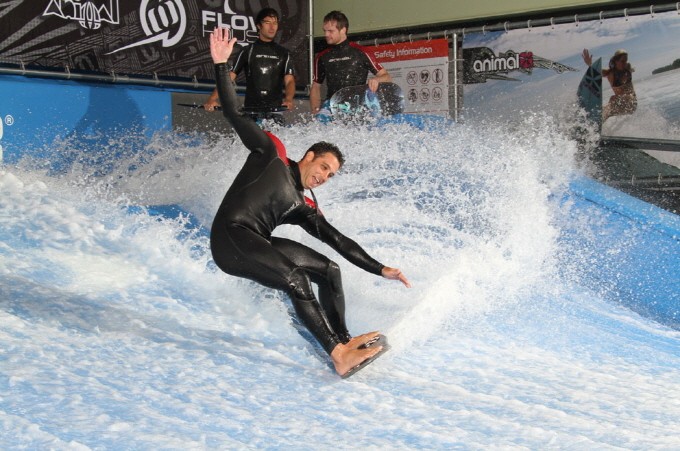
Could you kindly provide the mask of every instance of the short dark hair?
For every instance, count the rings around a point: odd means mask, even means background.
[[[314,152],[314,160],[319,156],[329,153],[333,154],[337,159],[341,167],[343,166],[345,161],[343,155],[337,146],[333,144],[324,141],[320,141],[312,145],[305,153],[305,155],[310,152]]]
[[[255,22],[259,25],[263,22],[265,18],[272,17],[276,18],[278,23],[280,20],[279,14],[275,9],[271,8],[264,8],[258,12]]]
[[[328,13],[324,18],[324,23],[335,21],[337,26],[338,30],[345,28],[349,31],[349,21],[345,14],[337,10],[335,10]]]

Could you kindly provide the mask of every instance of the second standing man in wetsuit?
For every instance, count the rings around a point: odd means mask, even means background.
[[[259,33],[258,40],[242,49],[230,69],[230,77],[234,81],[241,72],[245,70],[246,82],[246,89],[244,109],[258,112],[253,115],[265,118],[281,119],[279,115],[271,116],[271,112],[283,106],[290,110],[294,107],[295,84],[294,71],[289,51],[274,41],[279,25],[279,13],[272,8],[264,8],[256,15],[256,24]],[[204,105],[204,110],[213,111],[220,103],[216,88]]]
[[[326,243],[353,264],[369,272],[389,279],[398,280],[409,288],[410,284],[399,269],[385,266],[366,253],[356,242],[345,236],[332,226],[318,209],[315,199],[308,199],[303,192],[321,186],[339,170],[344,159],[336,145],[323,142],[313,144],[298,163],[288,159],[284,145],[277,137],[260,129],[254,122],[238,113],[233,83],[228,76],[226,63],[236,41],[228,38],[226,30],[218,28],[210,35],[211,53],[215,67],[218,92],[223,108],[223,113],[245,146],[250,152],[243,166],[225,195],[212,224],[210,240],[213,260],[220,269],[229,274],[250,279],[269,287],[282,290],[289,294],[296,314],[330,356],[337,373],[343,376],[381,351],[383,346],[361,347],[377,338],[377,331],[352,338],[346,328],[344,316],[345,303],[339,266],[320,253],[296,241],[271,235],[279,224],[297,224],[311,235]],[[311,283],[318,284],[319,300],[314,295]]]
[[[312,114],[318,114],[322,109],[328,109],[328,103],[335,92],[346,87],[367,84],[373,92],[377,91],[380,82],[391,82],[391,76],[379,63],[375,61],[363,47],[355,43],[350,43],[347,37],[349,22],[345,14],[339,11],[332,11],[324,17],[323,29],[328,48],[318,53],[315,58],[313,80],[310,92],[310,106]],[[327,84],[326,98],[322,107],[321,98],[321,85],[325,80]],[[367,77],[369,72],[376,76],[367,81]],[[324,115],[331,112],[323,111]]]

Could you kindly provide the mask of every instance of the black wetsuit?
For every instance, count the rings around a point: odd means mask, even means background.
[[[275,42],[265,42],[259,39],[247,46],[238,54],[231,70],[239,75],[245,69],[246,85],[244,108],[263,109],[281,107],[284,96],[284,79],[286,75],[295,75],[289,51]]]
[[[314,70],[314,82],[321,84],[327,79],[327,89],[326,100],[330,99],[334,93],[343,88],[351,86],[361,85],[366,83],[369,71],[375,75],[384,68],[372,58],[362,46],[346,40],[339,44],[330,46],[316,55]]]
[[[339,267],[325,256],[310,248],[292,240],[271,236],[272,232],[279,224],[297,224],[313,236],[329,245],[352,263],[371,273],[381,275],[383,265],[371,257],[354,241],[346,237],[329,224],[311,199],[305,198],[298,165],[287,158],[283,144],[274,136],[263,131],[251,120],[237,113],[234,88],[228,76],[226,64],[215,65],[218,91],[224,114],[250,152],[245,163],[227,192],[214,219],[211,232],[211,249],[215,263],[226,273],[250,279],[270,287],[286,291],[290,295],[297,315],[330,355],[337,344],[350,339],[344,320],[344,297]],[[319,302],[314,295],[311,282],[319,285]]]

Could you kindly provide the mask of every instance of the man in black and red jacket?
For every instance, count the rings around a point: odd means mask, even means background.
[[[409,288],[410,284],[399,269],[385,266],[368,255],[358,244],[335,229],[320,212],[315,201],[304,196],[304,190],[315,188],[323,184],[337,173],[344,161],[342,154],[335,145],[324,142],[314,144],[298,163],[287,159],[285,148],[279,139],[259,128],[251,119],[239,114],[236,107],[236,96],[226,63],[237,39],[229,39],[224,29],[216,29],[211,36],[211,53],[215,64],[217,87],[224,114],[250,153],[220,205],[211,229],[211,248],[214,260],[218,267],[229,274],[250,279],[267,286],[285,291],[290,295],[297,315],[330,356],[338,374],[342,376],[382,350],[380,346],[364,347],[366,343],[373,341],[379,334],[374,332],[352,338],[347,330],[344,317],[344,298],[339,266],[315,250],[291,240],[272,236],[273,230],[280,224],[299,225],[310,234],[326,243],[352,263],[367,271],[386,278],[400,281]],[[319,300],[314,296],[311,283],[319,285]]]
[[[392,80],[388,72],[361,46],[348,40],[347,34],[349,26],[349,22],[345,14],[339,11],[332,11],[324,17],[323,29],[328,47],[316,55],[314,65],[313,81],[310,93],[310,106],[312,113],[317,114],[323,109],[328,110],[331,97],[339,90],[347,87],[367,84],[371,91],[376,92],[380,82],[388,82]],[[321,97],[321,86],[325,80],[327,85],[326,98],[322,106]],[[368,72],[375,76],[367,81]]]

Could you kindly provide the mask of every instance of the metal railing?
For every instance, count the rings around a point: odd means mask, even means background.
[[[435,31],[412,34],[401,34],[383,38],[367,39],[356,41],[361,45],[373,45],[403,42],[418,40],[445,38],[451,38],[456,35],[464,38],[466,33],[483,33],[495,31],[508,31],[514,29],[520,29],[571,23],[577,25],[581,22],[597,20],[602,21],[606,19],[617,18],[648,14],[652,15],[665,12],[676,11],[680,14],[680,2],[666,4],[608,10],[604,10],[597,13],[576,14],[522,21],[507,21],[494,24],[466,28],[440,29]]]

